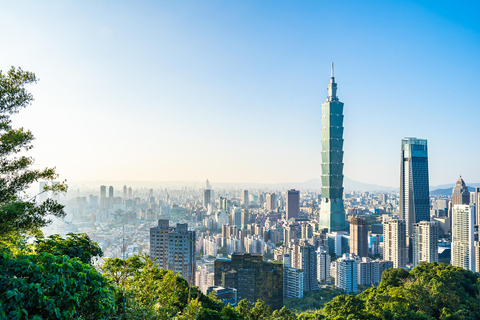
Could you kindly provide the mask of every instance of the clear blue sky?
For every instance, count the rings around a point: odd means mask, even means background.
[[[325,101],[330,73],[330,63],[334,61],[339,98],[345,103],[345,175],[359,181],[397,187],[399,183],[400,141],[405,135],[429,139],[430,185],[454,183],[461,173],[467,183],[480,182],[480,5],[476,1],[457,3],[445,1],[177,1],[0,1],[0,69],[5,70],[14,65],[36,73],[41,82],[31,88],[36,98],[34,105],[15,117],[16,123],[32,130],[37,139],[31,153],[40,165],[56,166],[62,178],[70,180],[206,180],[221,182],[278,182],[301,181],[320,177],[321,103]]]

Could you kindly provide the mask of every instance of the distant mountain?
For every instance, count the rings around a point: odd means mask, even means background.
[[[449,188],[430,190],[430,195],[437,196],[451,196],[453,191],[453,187]],[[470,186],[467,186],[469,191],[471,192],[475,192],[475,188]]]
[[[430,186],[430,190],[443,189],[453,189],[453,188],[455,185],[455,183],[450,183],[452,184],[446,184],[434,186]],[[480,183],[468,183],[468,187],[471,188],[480,187]]]

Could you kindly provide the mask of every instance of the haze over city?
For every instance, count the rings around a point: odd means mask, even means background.
[[[344,175],[353,180],[398,188],[401,138],[416,137],[428,140],[430,186],[453,183],[461,173],[468,183],[480,182],[478,136],[480,68],[480,24],[477,14],[479,7],[475,1],[454,7],[442,2],[341,2],[311,1],[299,6],[295,2],[211,1],[75,2],[2,1],[0,13],[0,69],[7,70],[12,64],[36,73],[40,81],[30,89],[37,101],[14,118],[15,123],[31,130],[36,138],[31,153],[39,167],[56,166],[61,178],[70,181],[197,181],[259,183],[301,182],[321,177],[321,104],[326,100],[331,61],[335,62],[335,72],[339,97],[344,103]]]

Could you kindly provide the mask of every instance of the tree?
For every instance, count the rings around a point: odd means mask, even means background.
[[[52,235],[47,238],[40,237],[34,242],[36,243],[35,248],[37,252],[45,252],[57,255],[66,255],[72,258],[79,258],[83,263],[92,264],[94,259],[103,256],[103,252],[96,242],[93,242],[86,233],[81,233],[77,234],[73,233],[68,233],[66,239],[63,239],[59,234]]]
[[[12,68],[6,73],[0,71],[0,235],[6,237],[13,232],[23,233],[34,232],[45,226],[50,222],[46,215],[50,214],[59,217],[64,217],[63,206],[50,199],[40,204],[36,203],[34,198],[28,199],[25,194],[26,188],[33,183],[43,179],[52,181],[57,175],[52,167],[41,170],[31,168],[34,162],[33,158],[21,155],[32,148],[32,142],[34,138],[31,132],[22,128],[15,129],[12,126],[10,117],[32,103],[34,97],[25,89],[26,85],[31,84],[37,81],[34,73],[24,71],[20,68]],[[56,192],[66,191],[66,187],[62,182],[49,188]]]
[[[112,288],[108,283],[92,266],[83,263],[76,259],[71,259],[66,256],[57,256],[47,253],[43,253],[36,255],[12,256],[4,252],[0,257],[0,313],[0,319],[20,319],[27,316],[31,319],[101,319],[114,314],[115,305],[112,293]]]

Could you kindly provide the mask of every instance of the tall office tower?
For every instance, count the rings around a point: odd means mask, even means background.
[[[301,191],[292,189],[287,191],[286,208],[286,219],[297,218],[299,217],[300,207],[300,192]]]
[[[241,227],[242,229],[246,229],[248,224],[250,223],[250,214],[248,210],[246,209],[242,209],[241,212]]]
[[[340,102],[336,94],[337,88],[334,76],[332,62],[332,72],[330,82],[328,86],[328,98],[322,105],[322,191],[321,208],[319,220],[319,224],[328,228],[328,232],[335,231],[340,231],[345,229],[345,214],[343,198],[343,108],[344,104]]]
[[[348,254],[344,254],[343,256],[335,261],[336,266],[335,271],[336,271],[335,282],[335,286],[342,289],[347,293],[354,293],[358,291],[358,278],[357,261],[352,257]]]
[[[108,191],[108,199],[106,201],[107,205],[106,203],[107,208],[112,208],[114,203],[114,188],[113,186],[109,186]]]
[[[212,196],[212,190],[208,188],[203,190],[203,207],[207,209],[208,209],[208,205],[211,204]]]
[[[303,298],[303,290],[304,292],[303,286],[304,282],[303,278],[304,272],[300,269],[295,268],[291,267],[291,259],[289,253],[285,253],[283,257],[284,272],[283,281],[283,298]]]
[[[368,257],[368,228],[366,219],[362,217],[355,217],[351,219],[350,228],[350,252],[358,256],[363,257]]]
[[[129,199],[133,199],[133,191],[132,187],[129,187],[128,190],[128,197]]]
[[[464,181],[461,177],[457,180],[455,187],[453,188],[452,195],[452,204],[453,206],[459,204],[465,205],[469,205],[470,203],[470,193]]]
[[[430,221],[429,183],[428,166],[428,159],[427,140],[414,138],[406,138],[402,139],[401,154],[401,172],[400,195],[400,219],[405,220],[406,224],[406,230],[407,236],[411,237],[413,233],[413,224],[422,221]]]
[[[384,260],[392,261],[394,268],[406,267],[407,261],[407,257],[406,234],[406,222],[403,220],[395,219],[392,219],[384,221],[383,226],[383,242],[384,246],[383,250],[384,254]]]
[[[127,189],[128,190],[126,185],[124,185],[123,188],[123,199],[124,201],[127,200],[128,193]]]
[[[435,221],[422,221],[413,225],[413,264],[415,268],[420,262],[438,262],[438,223]]]
[[[244,190],[243,193],[243,197],[242,201],[243,207],[248,209],[249,205],[249,197],[248,190]]]
[[[242,213],[240,209],[236,208],[232,208],[231,210],[230,219],[230,224],[235,226],[240,229],[242,226]]]
[[[258,299],[262,300],[273,309],[279,309],[283,307],[283,264],[276,262],[267,262],[263,261],[263,255],[259,254],[237,253],[233,253],[230,259],[216,259],[214,263],[215,283],[216,286],[228,287],[237,289],[237,301],[244,299],[254,304]]]
[[[222,209],[227,210],[227,199],[223,197],[220,197],[219,202],[219,209],[222,210]]]
[[[458,204],[453,206],[452,215],[452,242],[451,246],[452,250],[451,257],[451,265],[461,267],[469,270],[474,271],[474,224],[475,206],[461,205]]]
[[[480,225],[480,187],[477,187],[476,190],[476,206],[475,204],[476,208],[476,225]]]
[[[108,188],[109,194],[109,198],[113,198],[114,196],[114,188],[113,186],[109,186],[109,190]]]
[[[150,228],[150,258],[156,258],[156,263],[163,269],[167,269],[180,274],[190,285],[194,285],[194,275],[196,268],[196,242],[195,231],[188,231],[188,224],[177,223],[176,227],[169,227],[169,220],[165,219],[160,219],[156,227]]]
[[[266,197],[267,209],[269,211],[273,211],[277,208],[276,207],[275,193],[268,193]]]
[[[317,278],[318,282],[324,284],[330,282],[330,266],[331,258],[328,252],[321,247],[319,247],[316,252],[317,254]]]
[[[304,291],[318,290],[317,271],[317,255],[315,251],[315,247],[304,240],[300,240],[292,246],[291,251],[292,266],[298,269],[302,269],[304,272]]]
[[[106,209],[107,205],[106,190],[106,186],[102,185],[101,187],[100,185],[100,191],[99,208],[102,209]]]

